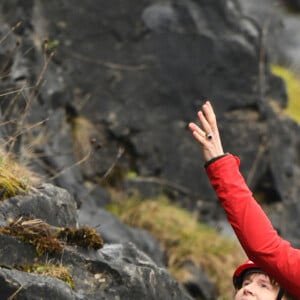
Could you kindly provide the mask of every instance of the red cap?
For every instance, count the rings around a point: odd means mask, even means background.
[[[235,287],[236,288],[240,288],[242,284],[245,273],[249,273],[247,271],[253,270],[253,272],[262,273],[264,273],[257,264],[250,260],[247,260],[247,261],[240,265],[235,271],[233,275],[233,283]]]
[[[266,274],[257,264],[250,260],[247,260],[247,261],[240,265],[235,271],[233,275],[233,282],[234,286],[236,289],[240,289],[242,286],[244,277],[249,274],[252,273],[261,273]],[[285,290],[281,287],[278,293],[276,300],[278,300],[282,299]]]

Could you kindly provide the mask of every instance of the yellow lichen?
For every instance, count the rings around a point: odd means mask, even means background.
[[[299,123],[300,123],[300,76],[298,75],[294,72],[286,67],[278,65],[274,65],[271,67],[271,71],[276,75],[280,77],[285,81],[288,97],[288,104],[286,110],[285,108],[285,113]]]

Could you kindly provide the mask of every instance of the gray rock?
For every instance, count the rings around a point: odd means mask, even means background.
[[[7,219],[10,218],[15,220],[22,216],[33,218],[41,219],[54,226],[58,226],[62,227],[67,226],[76,226],[77,216],[76,204],[71,194],[64,189],[48,184],[42,184],[39,188],[35,188],[30,191],[28,195],[13,197],[0,202],[0,219],[3,225],[5,224]]]
[[[5,242],[9,245],[3,248],[2,263],[5,267],[0,268],[1,295],[11,296],[15,293],[15,299],[87,299],[104,299],[108,300],[121,299],[159,299],[163,300],[166,299],[175,300],[192,299],[177,283],[164,268],[160,268],[145,254],[139,250],[131,243],[109,245],[105,245],[104,248],[98,251],[85,251],[81,249],[66,248],[62,255],[37,257],[33,260],[32,251],[26,252],[22,250],[32,246],[23,244],[19,245],[16,249],[15,261],[11,260],[12,255],[9,251],[17,242],[15,238],[5,238]],[[22,265],[31,265],[33,262],[41,264],[46,264],[48,259],[51,264],[57,264],[68,268],[75,286],[72,289],[66,282],[48,276],[38,275],[19,271],[13,268]]]
[[[165,254],[158,241],[147,232],[144,230],[130,227],[122,223],[113,215],[107,211],[99,207],[92,198],[83,203],[78,213],[78,221],[81,226],[86,225],[97,229],[97,230],[101,235],[106,243],[112,244],[117,243],[124,243],[131,242],[135,244],[139,249],[148,254],[157,265],[163,267],[166,261]]]

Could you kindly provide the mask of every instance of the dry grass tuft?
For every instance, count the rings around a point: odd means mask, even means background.
[[[118,205],[112,206],[111,210],[117,214],[121,219],[125,223],[132,226],[145,229],[155,236],[166,250],[168,261],[168,267],[170,271],[179,282],[184,282],[189,276],[182,267],[183,263],[188,260],[192,261],[207,273],[216,285],[220,294],[226,299],[231,299],[233,290],[231,279],[235,267],[245,260],[245,255],[238,243],[220,235],[213,229],[196,221],[191,214],[180,208],[171,204],[165,199],[157,200],[131,201]]]
[[[93,146],[92,142],[93,138],[97,135],[97,131],[94,125],[87,119],[83,117],[77,117],[72,119],[72,131],[74,147],[74,153],[77,160],[80,161],[84,160],[85,162],[84,163],[88,164],[88,159],[93,152]]]
[[[0,200],[2,201],[8,198],[13,196],[26,194],[29,190],[31,185],[30,178],[34,178],[33,173],[27,168],[16,162],[10,155],[6,154],[2,151],[0,151]]]

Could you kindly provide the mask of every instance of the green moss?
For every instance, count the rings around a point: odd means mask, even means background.
[[[55,39],[54,40],[50,40],[45,42],[45,49],[51,51],[52,51],[57,48],[60,44],[60,41]]]
[[[138,174],[134,171],[129,171],[126,176],[127,179],[133,179],[137,178]]]
[[[288,97],[288,104],[286,110],[285,108],[285,113],[299,123],[300,123],[300,76],[296,74],[292,71],[286,67],[281,66],[277,65],[273,65],[270,70],[276,75],[284,79],[286,85]]]
[[[32,265],[16,266],[16,269],[29,273],[31,273],[43,275],[48,276],[59,279],[65,282],[72,288],[76,287],[72,277],[72,276],[69,271],[66,267],[61,265],[45,264],[34,264]]]

